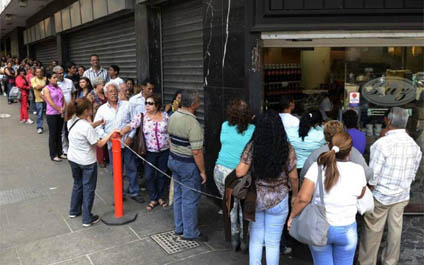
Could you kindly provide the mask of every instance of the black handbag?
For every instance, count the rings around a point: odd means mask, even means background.
[[[133,143],[132,142],[131,148],[138,154],[142,156],[146,154],[147,150],[145,140],[143,129],[144,118],[144,114],[141,113],[141,119],[140,126],[137,128]]]

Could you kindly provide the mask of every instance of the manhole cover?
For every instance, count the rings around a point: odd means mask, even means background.
[[[0,113],[0,118],[8,118],[12,116],[9,114],[2,113],[1,115]]]
[[[167,232],[161,233],[154,235],[150,237],[169,254],[173,254],[181,252],[190,249],[195,248],[200,246],[199,242],[193,241],[181,240],[179,236],[175,235],[175,231],[171,231]]]

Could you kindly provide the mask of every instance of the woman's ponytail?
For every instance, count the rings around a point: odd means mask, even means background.
[[[323,165],[325,169],[325,180],[324,185],[327,192],[337,183],[339,176],[339,172],[337,166],[336,151],[333,149],[321,154],[318,159],[318,165]]]
[[[304,139],[308,134],[311,128],[318,124],[320,125],[322,122],[322,116],[320,112],[318,111],[313,111],[305,114],[301,117],[299,127],[299,137],[301,137],[303,142],[304,140]]]
[[[332,187],[338,182],[340,174],[337,165],[337,160],[345,160],[347,156],[349,156],[352,146],[352,139],[350,135],[344,132],[335,135],[332,139],[329,145],[330,149],[329,151],[321,154],[318,158],[317,162],[319,167],[321,164],[325,170],[325,179],[324,184],[326,192],[329,192]]]

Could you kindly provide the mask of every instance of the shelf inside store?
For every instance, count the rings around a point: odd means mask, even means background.
[[[300,80],[291,80],[289,81],[278,81],[268,82],[264,82],[265,85],[278,85],[282,84],[284,87],[284,84],[288,84],[299,83],[302,81]]]
[[[303,92],[302,88],[297,90],[282,90],[272,91],[268,91],[266,92],[266,96],[274,96],[279,95],[296,94],[302,94]]]

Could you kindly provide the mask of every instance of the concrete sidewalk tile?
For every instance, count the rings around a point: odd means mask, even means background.
[[[1,229],[0,230],[1,237],[0,238],[0,248],[3,248],[21,245],[29,242],[42,239],[47,238],[58,235],[69,233],[69,229],[64,221],[58,216],[54,214],[50,214],[38,219],[28,219],[28,222],[12,223]]]
[[[34,198],[27,200],[15,203],[5,205],[9,219],[9,223],[14,224],[18,224],[32,222],[41,218],[41,219],[47,216],[55,214],[55,209],[50,202],[47,196],[43,196],[38,198]]]
[[[101,225],[97,225],[74,233],[69,233],[29,243],[25,245],[18,247],[18,251],[20,254],[22,265],[27,265],[48,264],[70,259],[94,252],[99,251],[116,246],[119,246],[132,241],[138,240],[136,236],[127,226],[113,227]]]
[[[87,256],[84,256],[73,259],[67,260],[62,262],[54,263],[54,265],[92,265],[92,264]]]
[[[0,264],[9,265],[20,265],[20,263],[19,259],[17,255],[16,248],[13,247],[11,248],[1,250],[0,248]]]
[[[164,264],[180,260],[187,256],[195,256],[208,251],[210,249],[203,245],[197,248],[191,249],[177,254],[169,255],[158,245],[151,238],[147,238],[140,241],[134,242],[123,246],[119,246],[109,250],[95,253],[89,255],[94,264],[109,265],[119,264],[122,265],[130,265],[137,264],[141,265]]]
[[[202,253],[198,255],[190,256],[188,255],[184,258],[171,263],[167,263],[166,265],[200,265],[198,264],[207,265],[244,265],[249,263],[248,255],[244,255],[239,252],[237,253],[229,251],[216,251],[212,252]]]

